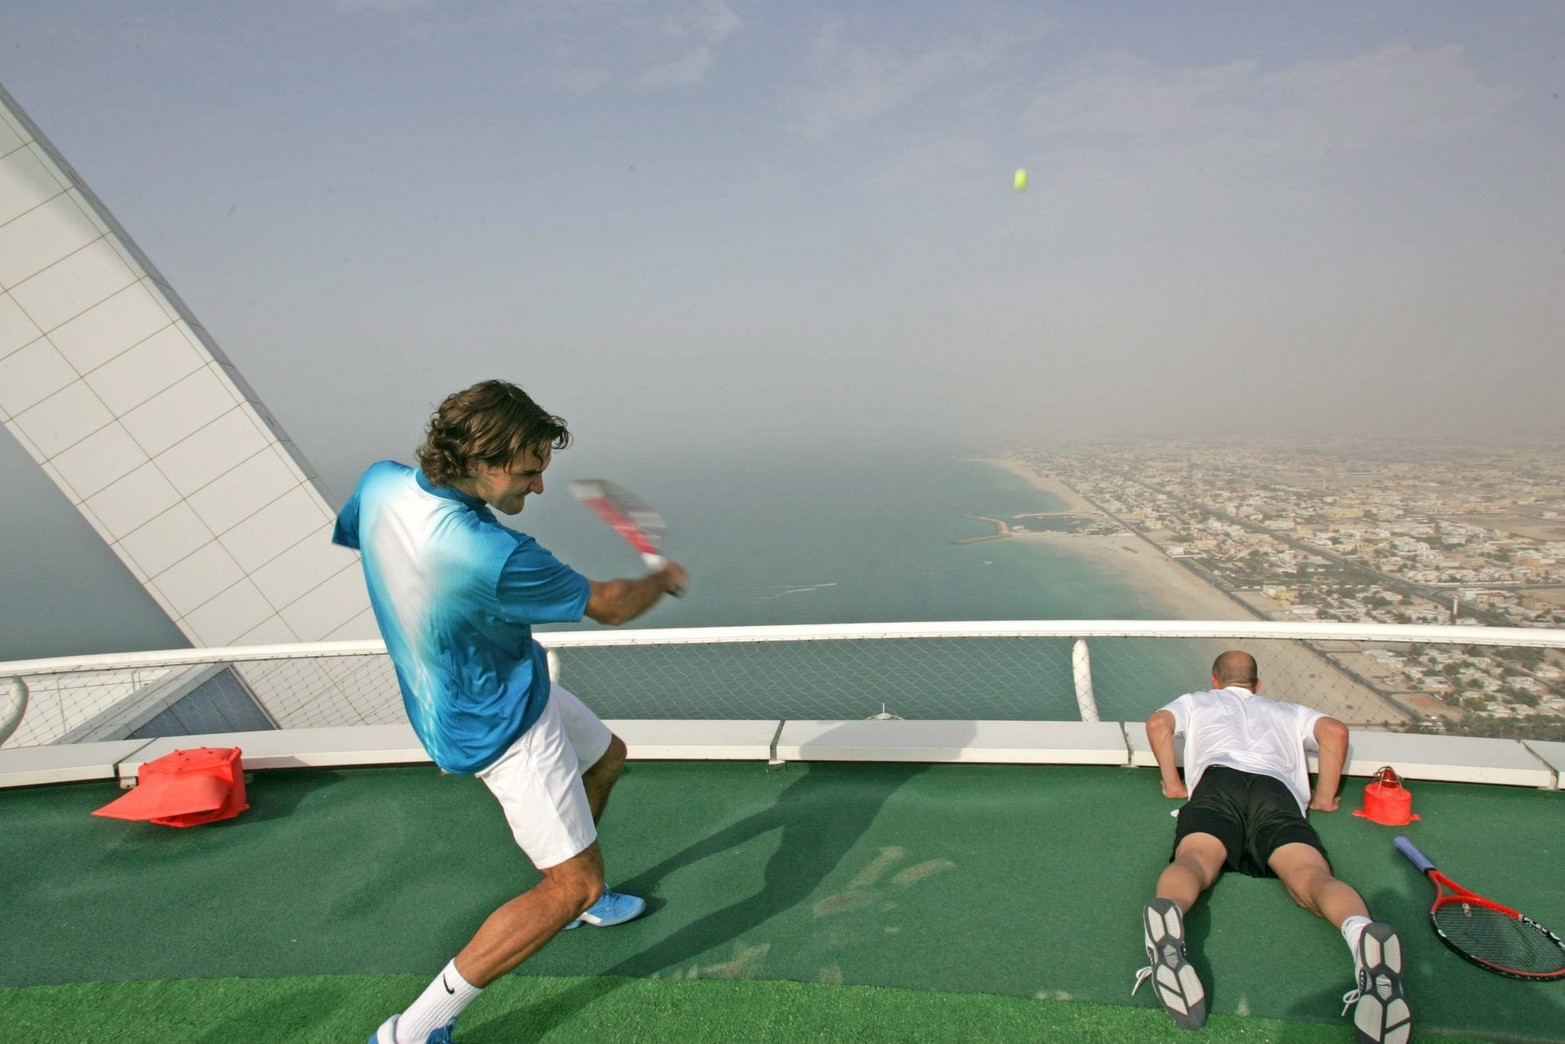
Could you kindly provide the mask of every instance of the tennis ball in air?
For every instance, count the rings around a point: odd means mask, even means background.
[[[1022,192],[1027,188],[1028,182],[1028,175],[1025,168],[1019,168],[1015,171],[1014,180],[1014,187],[1017,192]]]

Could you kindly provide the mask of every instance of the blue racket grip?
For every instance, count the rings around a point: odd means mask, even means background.
[[[1435,866],[1405,837],[1399,836],[1394,839],[1394,845],[1400,851],[1421,871],[1427,874]]]

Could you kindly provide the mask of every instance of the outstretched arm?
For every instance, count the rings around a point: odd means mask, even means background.
[[[604,581],[589,581],[590,589],[585,615],[599,623],[616,626],[637,618],[652,607],[665,594],[672,594],[682,590],[689,576],[682,566],[670,562],[658,571],[639,578]]]
[[[1164,796],[1173,799],[1188,798],[1188,789],[1178,773],[1175,754],[1174,736],[1176,723],[1173,714],[1166,710],[1159,710],[1147,719],[1146,732],[1161,773],[1161,785]]]
[[[1309,808],[1325,812],[1337,811],[1339,805],[1338,793],[1347,752],[1349,730],[1345,724],[1333,717],[1321,717],[1315,724],[1313,734],[1318,747],[1318,769],[1316,781]]]

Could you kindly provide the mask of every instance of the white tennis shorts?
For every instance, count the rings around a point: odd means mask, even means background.
[[[496,761],[477,774],[500,803],[517,844],[539,869],[557,865],[587,849],[598,837],[581,776],[605,754],[613,737],[609,728],[573,694],[559,685],[552,685],[548,704],[539,719]]]

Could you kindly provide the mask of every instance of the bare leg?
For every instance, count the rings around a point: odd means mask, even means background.
[[[609,746],[601,758],[584,773],[582,779],[594,822],[599,822],[610,795],[621,773],[627,754],[626,746],[619,737],[613,736]]]
[[[1157,897],[1169,899],[1176,903],[1182,912],[1187,912],[1203,892],[1212,887],[1220,875],[1227,856],[1225,847],[1217,837],[1203,833],[1192,833],[1183,838],[1176,849],[1173,861],[1163,870],[1158,879],[1155,893]]]
[[[521,964],[596,901],[604,889],[602,856],[596,841],[588,849],[558,865],[542,870],[543,880],[527,892],[499,907],[487,919],[455,959],[457,969],[470,984],[481,988]]]
[[[604,871],[601,851],[596,840],[586,850],[558,865],[542,870],[543,880],[532,889],[505,904],[491,914],[456,958],[457,969],[468,982],[481,988],[524,962],[597,900],[604,890]],[[594,822],[599,821],[625,762],[626,746],[616,735],[601,758],[583,774],[582,780]]]
[[[1179,840],[1173,859],[1157,878],[1156,897],[1143,907],[1144,941],[1149,964],[1137,977],[1136,988],[1150,976],[1159,1000],[1178,1026],[1188,1030],[1200,1029],[1207,1016],[1204,986],[1186,954],[1183,915],[1220,876],[1227,855],[1223,842],[1209,833],[1192,833]]]
[[[1270,856],[1269,865],[1286,887],[1290,895],[1299,906],[1325,919],[1339,929],[1347,918],[1354,915],[1369,916],[1367,906],[1358,892],[1349,885],[1333,876],[1323,855],[1311,845],[1293,842],[1279,848]]]

